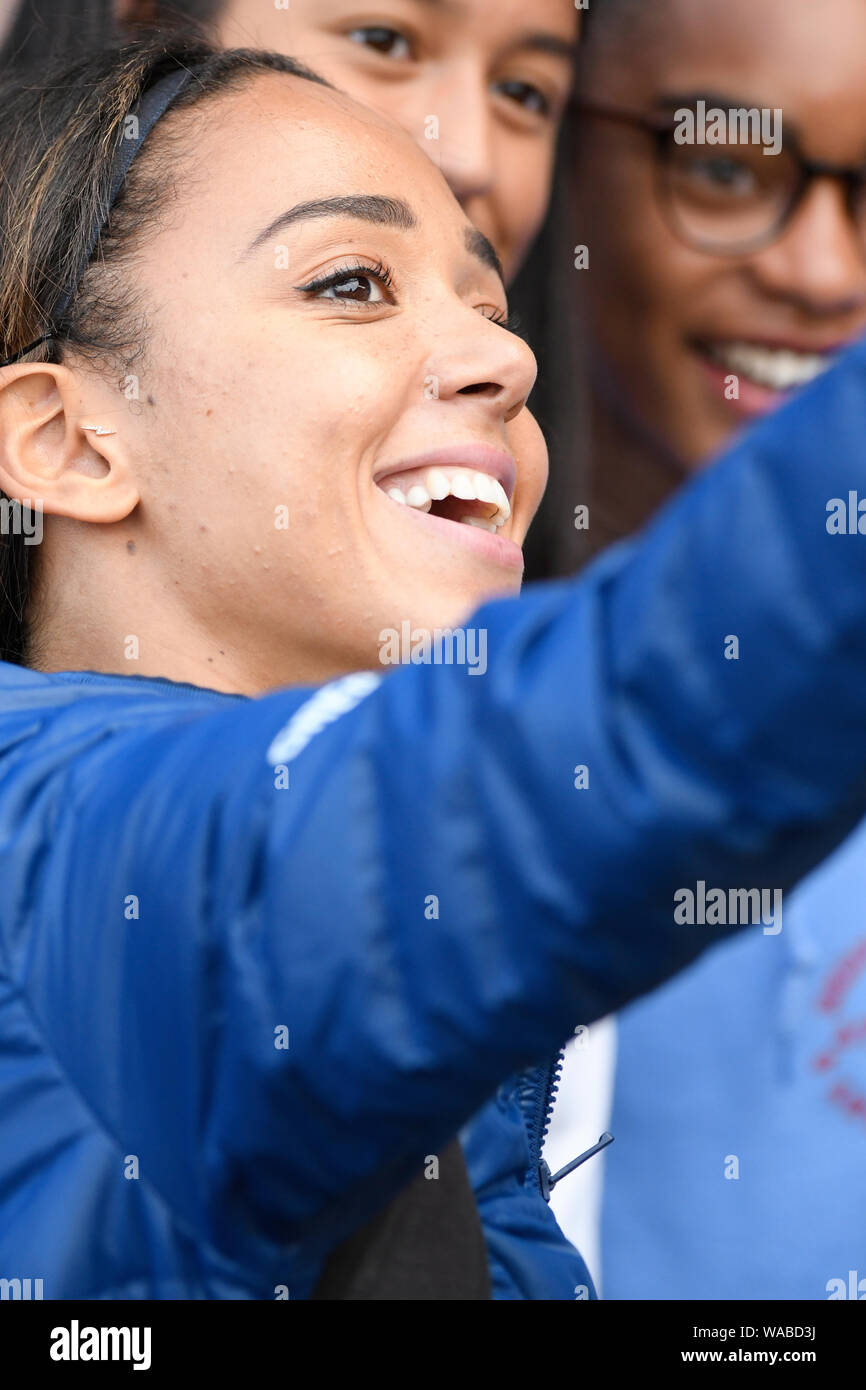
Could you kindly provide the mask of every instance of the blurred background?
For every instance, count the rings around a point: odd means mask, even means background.
[[[510,303],[540,362],[532,404],[550,444],[551,481],[526,548],[529,580],[564,577],[640,529],[678,486],[824,370],[866,327],[866,2],[859,0],[531,0],[376,0],[293,0],[287,9],[269,0],[0,0],[0,68],[39,82],[54,60],[148,27],[199,24],[218,45],[280,48],[405,126],[438,164],[470,217],[495,242],[510,281]],[[658,994],[588,1031],[577,1020],[546,1152],[553,1169],[612,1128],[618,1143],[569,1178],[554,1194],[554,1208],[609,1298],[866,1297],[866,870],[856,839],[798,893],[779,940],[758,950],[754,936],[719,950]]]

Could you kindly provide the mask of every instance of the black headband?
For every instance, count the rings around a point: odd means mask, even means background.
[[[128,174],[147,137],[171,105],[197,75],[197,68],[179,68],[161,78],[144,94],[135,110],[125,119],[124,126],[134,117],[134,136],[122,135],[117,148],[107,200],[94,226],[86,250],[73,277],[68,283],[55,309],[51,330],[13,355],[0,362],[0,368],[12,365],[40,345],[58,336],[58,326],[71,303],[98,244]]]

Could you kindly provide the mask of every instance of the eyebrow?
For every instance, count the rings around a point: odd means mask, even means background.
[[[338,196],[301,203],[279,215],[258,234],[243,253],[240,259],[245,259],[279,232],[299,222],[334,217],[348,217],[382,226],[394,227],[408,232],[417,228],[418,220],[410,206],[401,199],[375,195],[358,195]],[[498,254],[489,239],[476,228],[469,226],[464,231],[464,243],[469,253],[484,265],[493,269],[504,283],[504,273]]]
[[[465,229],[464,239],[467,250],[484,265],[494,270],[504,284],[505,280],[504,271],[498,255],[493,245],[487,237],[476,228],[470,226]]]
[[[331,217],[348,217],[378,225],[396,227],[402,230],[411,230],[417,227],[417,219],[411,208],[403,200],[376,195],[349,195],[309,201],[301,203],[279,215],[258,234],[243,253],[242,259],[247,257],[277,233],[298,222]]]
[[[570,62],[575,60],[578,52],[578,42],[564,39],[558,35],[547,32],[532,32],[521,36],[508,46],[513,50],[522,50],[526,49],[564,59]]]

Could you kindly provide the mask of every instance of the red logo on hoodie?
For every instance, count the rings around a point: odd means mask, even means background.
[[[813,1058],[812,1065],[816,1072],[826,1074],[836,1073],[828,1088],[827,1098],[854,1118],[866,1122],[866,1090],[837,1073],[844,1064],[847,1051],[854,1046],[866,1044],[866,1016],[850,1018],[850,994],[858,979],[866,973],[866,940],[863,940],[845,954],[830,972],[821,990],[816,1006],[835,1026],[829,1043]]]

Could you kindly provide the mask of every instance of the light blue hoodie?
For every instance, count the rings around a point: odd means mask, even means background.
[[[605,1298],[653,1299],[866,1298],[866,824],[785,902],[781,933],[766,936],[759,927],[713,950],[671,983],[620,1013],[612,1129],[617,1139],[605,1162],[601,1273]]]

